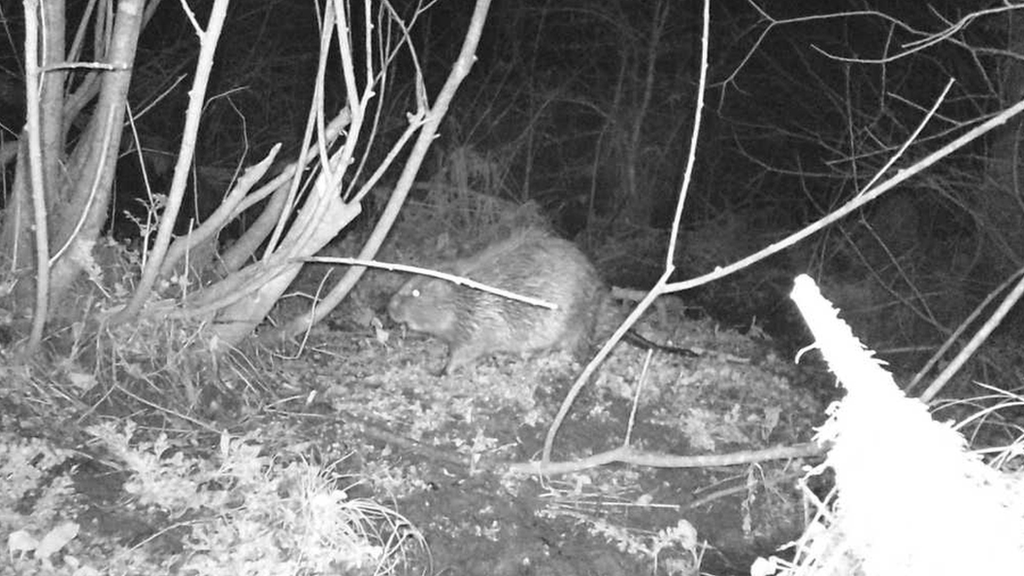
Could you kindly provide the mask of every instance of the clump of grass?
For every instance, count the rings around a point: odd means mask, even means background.
[[[251,437],[221,436],[219,446],[203,455],[194,444],[162,434],[152,439],[137,438],[135,425],[130,421],[123,425],[111,423],[92,426],[87,430],[107,452],[106,464],[118,468],[122,493],[117,512],[134,515],[147,529],[145,533],[108,536],[90,533],[75,522],[80,502],[69,473],[55,475],[51,470],[67,461],[71,453],[54,449],[45,443],[0,436],[1,473],[10,479],[0,491],[0,536],[7,543],[15,574],[181,573],[199,576],[318,574],[385,574],[395,572],[406,559],[406,552],[424,547],[422,537],[401,515],[371,500],[350,497],[351,489],[359,483],[335,472],[336,466],[322,467],[303,460],[287,462],[270,455]],[[29,494],[35,495],[33,506],[25,506]]]
[[[134,428],[103,425],[88,429],[125,465],[130,477],[123,487],[133,498],[134,504],[186,525],[189,534],[181,540],[180,568],[200,574],[288,574],[338,572],[391,573],[400,562],[406,541],[422,544],[420,536],[401,515],[373,501],[349,497],[348,492],[355,484],[333,471],[304,461],[283,462],[264,453],[263,447],[252,438],[222,435],[218,452],[207,458],[191,456],[162,435],[154,440],[133,442]]]

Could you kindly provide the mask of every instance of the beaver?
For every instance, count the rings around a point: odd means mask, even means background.
[[[555,309],[532,305],[430,276],[417,276],[407,281],[389,301],[388,311],[391,318],[415,331],[430,334],[448,343],[448,358],[441,373],[446,374],[482,356],[497,352],[527,353],[554,350],[567,350],[581,360],[590,350],[597,317],[610,292],[591,262],[572,242],[558,237],[542,229],[530,227],[513,232],[508,238],[490,245],[474,255],[442,265],[439,270],[519,294],[540,299],[555,305]]]

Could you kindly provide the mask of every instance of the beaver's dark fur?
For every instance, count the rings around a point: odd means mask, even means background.
[[[523,295],[541,299],[557,306],[554,310],[521,302],[428,276],[417,276],[409,280],[391,299],[388,306],[389,316],[413,330],[433,335],[449,343],[449,356],[443,372],[449,372],[482,356],[495,352],[523,353],[558,349],[567,350],[579,355],[589,351],[596,320],[608,291],[589,259],[572,243],[535,227],[518,231],[474,255],[442,265],[439,270]]]

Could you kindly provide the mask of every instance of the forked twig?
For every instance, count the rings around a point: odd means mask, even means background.
[[[665,289],[668,279],[674,271],[674,260],[682,211],[690,184],[696,155],[697,140],[700,129],[705,90],[707,81],[710,17],[710,0],[705,0],[703,14],[702,47],[700,73],[697,92],[698,97],[694,112],[694,126],[680,196],[677,202],[668,252],[666,259],[666,269],[656,284],[619,327],[594,358],[590,361],[567,394],[546,435],[542,456],[542,463],[547,464],[550,460],[552,446],[556,434],[573,403],[585,384],[593,373],[630,328],[654,301],[660,295],[666,293]]]

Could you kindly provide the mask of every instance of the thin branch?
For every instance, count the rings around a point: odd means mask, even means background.
[[[36,301],[30,336],[26,349],[27,354],[34,354],[39,348],[48,314],[48,301],[50,274],[48,251],[48,229],[42,160],[41,137],[40,100],[38,96],[41,89],[38,46],[40,45],[38,24],[44,18],[38,0],[25,0],[25,25],[26,29],[25,44],[26,88],[26,114],[32,201],[35,235],[37,271],[36,280]]]
[[[927,403],[937,395],[953,376],[957,373],[1001,322],[1009,312],[1024,295],[1024,277],[1022,277],[992,315],[936,379],[929,386],[920,396],[921,401]],[[1020,270],[1015,275],[1021,274],[1024,270]]]
[[[188,170],[198,131],[202,108],[216,49],[227,13],[228,0],[215,0],[210,13],[207,30],[198,30],[201,46],[184,126],[182,141],[167,203],[159,225],[153,251],[136,289],[126,307],[111,318],[114,323],[122,322],[136,316],[151,292],[159,276],[160,266],[167,252],[173,231],[173,226],[182,202],[187,182]],[[198,26],[186,4],[183,8],[195,26]]]
[[[710,17],[709,2],[705,1],[703,19],[703,24],[701,50],[701,62],[697,94],[697,100],[694,111],[694,120],[684,177],[676,207],[666,259],[666,268],[672,268],[676,259],[676,252],[683,208],[691,183],[699,137],[706,92],[709,53]]]
[[[900,170],[891,178],[872,190],[866,190],[843,206],[799,231],[751,255],[729,265],[717,268],[712,272],[693,279],[673,283],[665,286],[666,292],[672,292],[690,289],[710,282],[731,274],[784,249],[817,232],[839,220],[907,180],[948,155],[969,143],[996,126],[1004,123],[1010,118],[1024,110],[1024,100],[994,118],[980,125],[908,168]],[[929,116],[922,121],[927,122]]]
[[[73,243],[84,226],[89,215],[89,211],[98,193],[104,169],[109,155],[101,154],[93,182],[90,188],[90,193],[84,208],[81,212],[75,226],[65,242],[49,259],[49,265],[52,266],[65,252]],[[101,149],[106,150],[111,142],[116,109],[111,108],[108,113],[104,135]]]
[[[929,34],[918,30],[899,20],[879,11],[873,10],[849,11],[836,14],[826,14],[814,15],[778,20],[772,17],[752,0],[747,1],[768,23],[753,45],[733,71],[723,80],[714,86],[724,86],[734,83],[739,74],[747,64],[771,30],[776,27],[784,25],[842,18],[861,17],[868,16],[880,18],[909,33],[924,37]]]
[[[626,332],[664,291],[668,279],[674,271],[674,259],[676,240],[683,207],[689,186],[696,153],[703,99],[706,88],[708,51],[710,31],[710,0],[705,0],[703,15],[701,75],[697,90],[698,101],[695,111],[696,117],[693,128],[686,172],[677,204],[665,270],[653,288],[622,323],[597,354],[588,364],[566,395],[546,435],[542,456],[542,468],[549,463],[555,437],[576,398],[586,383]]]
[[[427,107],[425,88],[420,77],[417,82],[417,112],[408,114],[409,123],[420,127],[418,136],[395,186],[394,191],[369,238],[358,255],[362,259],[370,259],[376,254],[393,224],[419,170],[427,151],[434,140],[441,121],[444,117],[458,88],[468,75],[476,58],[475,54],[489,9],[490,0],[477,0],[460,52],[444,85],[438,94],[433,106]],[[350,268],[321,304],[319,310],[329,310],[346,296],[365,271],[364,267],[355,266]],[[307,315],[294,319],[276,332],[266,331],[266,339],[279,338],[298,333],[315,318]]]
[[[965,29],[974,21],[984,16],[998,14],[1023,8],[1020,4],[1008,4],[999,7],[972,12],[938,33],[930,34],[920,39],[906,44],[907,49],[894,55],[878,59],[841,57],[827,52],[815,46],[811,47],[823,55],[841,62],[873,64],[888,63],[911,55],[950,39],[953,35]],[[967,46],[959,41],[953,43],[966,48]],[[891,17],[885,17],[891,21]]]
[[[945,356],[948,351],[959,339],[966,330],[982,313],[997,296],[1009,287],[1014,280],[1024,271],[1018,271],[988,294],[948,337],[940,347],[918,371],[904,390],[908,394],[920,383],[928,372]]]

